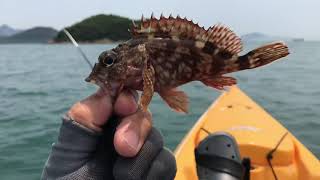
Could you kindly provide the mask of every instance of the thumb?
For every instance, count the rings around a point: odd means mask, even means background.
[[[146,139],[152,127],[152,116],[150,112],[149,111],[145,112],[138,110],[137,112],[133,114],[122,119],[121,123],[119,125],[116,130],[114,137],[114,146],[117,152],[121,155],[125,157],[134,157],[138,153],[145,142]]]

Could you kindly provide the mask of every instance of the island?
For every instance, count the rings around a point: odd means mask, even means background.
[[[110,14],[110,15],[99,14],[85,19],[84,20],[66,28],[78,42],[87,43],[107,43],[123,41],[130,39],[130,34],[128,30],[132,23],[131,19],[124,17],[119,16]],[[53,40],[53,42],[58,43],[69,41],[62,29]]]
[[[0,44],[22,43],[47,43],[49,42],[57,35],[58,31],[50,27],[36,27],[29,29],[19,32],[11,34],[12,35],[2,36],[0,38]]]

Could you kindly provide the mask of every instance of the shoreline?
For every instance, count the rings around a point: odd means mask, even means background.
[[[125,42],[124,40],[115,41],[108,39],[99,39],[101,40],[89,41],[77,41],[78,44],[119,44]],[[70,41],[56,42],[52,40],[47,43],[49,44],[66,44],[71,43]]]

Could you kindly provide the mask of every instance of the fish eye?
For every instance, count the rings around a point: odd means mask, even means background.
[[[114,61],[115,60],[111,57],[107,57],[103,59],[102,62],[105,66],[109,67],[109,66],[113,65]]]

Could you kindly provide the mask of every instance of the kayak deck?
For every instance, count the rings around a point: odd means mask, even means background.
[[[295,180],[302,179],[306,180],[308,179],[313,180],[320,179],[320,163],[318,159],[285,128],[269,114],[247,96],[238,88],[234,86],[227,92],[220,96],[202,116],[182,141],[175,151],[175,155],[178,169],[175,180],[193,180],[198,179],[196,173],[196,167],[194,154],[194,150],[202,139],[208,135],[207,131],[212,133],[222,131],[227,132],[233,135],[237,141],[240,150],[241,158],[250,157],[252,167],[250,174],[252,180],[274,179],[274,176],[266,158],[267,154],[276,147],[279,142],[281,143],[273,154],[273,158],[271,162],[278,179],[286,179]],[[284,137],[283,141],[280,140]]]

